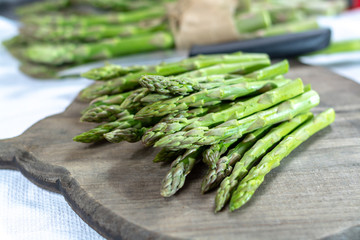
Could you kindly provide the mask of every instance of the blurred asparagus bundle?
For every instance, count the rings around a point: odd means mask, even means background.
[[[62,0],[60,1],[41,1],[18,9],[18,13],[21,17],[22,26],[17,36],[4,42],[9,51],[22,62],[20,69],[26,74],[39,78],[50,78],[57,77],[57,72],[68,67],[96,60],[103,60],[123,55],[156,50],[172,48],[174,44],[172,35],[169,29],[166,17],[167,13],[164,4],[170,0],[131,1],[127,0],[120,1],[74,0]]]
[[[177,0],[146,0],[142,1],[120,0],[49,0],[35,3],[18,9],[18,13],[23,24],[17,36],[4,42],[4,44],[13,55],[20,60],[22,64],[20,68],[26,74],[39,78],[52,78],[57,77],[57,72],[63,69],[95,60],[104,60],[119,56],[149,51],[174,48],[174,39],[169,27],[166,3]],[[328,1],[322,0],[315,0],[310,3],[304,0],[289,1],[273,0],[239,0],[238,8],[234,17],[239,35],[239,39],[247,39],[271,36],[303,31],[319,28],[314,16],[326,14],[335,14],[341,12],[346,6],[345,1],[339,0]]]
[[[82,113],[81,121],[103,123],[98,126],[74,137],[74,141],[92,143],[104,140],[114,143],[123,141],[134,142],[141,141],[147,146],[162,147],[153,162],[172,162],[169,171],[163,180],[160,192],[163,197],[171,197],[184,185],[187,175],[196,167],[201,167],[199,163],[201,159],[209,168],[201,187],[203,193],[219,187],[215,202],[217,211],[221,210],[229,200],[232,211],[240,207],[248,201],[262,182],[266,174],[274,168],[293,150],[312,135],[334,121],[334,111],[329,109],[315,117],[309,111],[320,103],[319,95],[309,86],[304,86],[301,79],[288,79],[284,77],[289,67],[287,60],[272,64],[266,54],[236,52],[232,54],[198,56],[174,63],[164,63],[154,66],[135,66],[126,68],[115,65],[108,65],[90,71],[82,75],[97,81],[94,85],[87,87],[80,93],[79,98],[90,103]]]

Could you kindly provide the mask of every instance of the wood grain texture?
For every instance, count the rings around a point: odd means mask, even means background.
[[[335,122],[329,127],[316,134],[281,162],[281,165],[269,174],[250,202],[238,211],[231,213],[226,209],[218,214],[213,213],[215,192],[204,195],[200,194],[200,184],[206,169],[199,168],[189,175],[184,188],[171,198],[165,199],[159,195],[160,183],[170,166],[152,163],[152,159],[158,150],[144,147],[139,143],[101,144],[84,144],[72,142],[72,137],[95,126],[78,122],[80,110],[86,106],[76,100],[64,113],[44,119],[33,126],[18,138],[0,141],[0,168],[16,168],[32,181],[48,189],[60,192],[79,215],[90,225],[105,237],[115,239],[296,239],[315,239],[348,234],[346,229],[359,229],[360,217],[360,86],[355,83],[320,68],[292,63],[290,77],[300,77],[321,95],[321,103],[315,110],[315,114],[329,107],[334,107],[337,114]],[[359,231],[353,235],[360,236]]]

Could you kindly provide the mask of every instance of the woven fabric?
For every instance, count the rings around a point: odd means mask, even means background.
[[[0,170],[0,239],[12,239],[16,240],[25,239],[29,240],[52,239],[103,239],[100,235],[87,225],[71,208],[65,200],[62,195],[44,190],[33,184],[19,172],[12,170]],[[33,124],[46,116],[62,112],[75,97],[80,90],[90,83],[90,81],[77,79],[61,80],[34,80],[18,72],[18,62],[0,45],[0,113],[0,139],[10,138],[19,135]],[[16,34],[16,24],[0,17],[0,42]]]

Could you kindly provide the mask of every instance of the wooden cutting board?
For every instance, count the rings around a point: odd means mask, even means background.
[[[47,118],[34,125],[21,136],[0,142],[0,167],[18,169],[29,179],[42,187],[61,193],[81,218],[105,237],[115,239],[170,239],[175,238],[190,239],[309,239],[351,237],[346,239],[360,239],[360,85],[317,67],[310,67],[293,63],[289,77],[300,77],[321,95],[321,104],[315,109],[316,113],[324,110],[329,107],[334,107],[337,114],[336,120],[331,126],[319,132],[282,161],[281,165],[269,174],[250,202],[238,211],[231,213],[226,209],[218,214],[214,214],[214,192],[204,195],[200,194],[200,184],[206,168],[197,169],[189,175],[184,188],[171,198],[162,198],[159,193],[160,183],[168,170],[168,165],[152,163],[152,159],[158,150],[144,147],[139,143],[101,144],[84,144],[72,142],[72,137],[91,128],[93,124],[79,123],[79,113],[86,105],[75,100],[64,113]]]

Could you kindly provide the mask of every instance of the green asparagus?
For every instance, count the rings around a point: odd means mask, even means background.
[[[148,146],[152,145],[161,138],[167,135],[183,130],[189,130],[198,127],[207,127],[213,125],[219,124],[232,119],[240,119],[248,116],[254,113],[268,108],[288,99],[303,93],[303,84],[301,80],[297,79],[281,87],[271,90],[260,95],[249,99],[245,101],[240,101],[229,107],[218,111],[214,111],[201,117],[197,117],[189,119],[185,118],[177,119],[175,126],[169,126],[165,123],[156,125],[145,134],[143,138],[143,143]]]
[[[328,109],[312,119],[307,121],[292,133],[285,137],[272,151],[265,155],[258,165],[252,168],[248,174],[239,184],[231,196],[230,205],[230,210],[233,211],[239,208],[247,202],[248,202],[263,181],[265,176],[273,169],[279,166],[281,160],[291,153],[295,148],[305,141],[312,135],[331,124],[335,118],[335,113],[333,109]]]
[[[42,26],[26,25],[20,28],[20,34],[28,38],[30,42],[36,41],[41,42],[50,42],[54,43],[69,42],[92,42],[101,40],[107,38],[121,37],[121,38],[141,35],[157,31],[167,30],[167,26],[162,19],[153,19],[153,20],[142,22],[117,26],[118,25],[107,25],[85,26]]]
[[[164,17],[166,13],[165,7],[161,6],[157,6],[149,8],[130,12],[118,13],[109,13],[93,15],[74,15],[66,16],[59,14],[46,15],[36,16],[30,16],[23,19],[24,24],[44,25],[71,26],[87,26],[100,25],[121,24],[135,22],[162,17]]]
[[[141,140],[142,135],[144,134],[147,129],[145,127],[136,126],[132,127],[123,129],[116,129],[110,132],[104,134],[104,138],[108,141],[112,143],[118,143],[122,141],[132,142],[136,142],[140,140]]]
[[[210,168],[214,168],[216,164],[216,163],[220,158],[227,150],[231,145],[235,143],[238,139],[231,139],[226,141],[220,142],[217,144],[212,145],[203,152],[203,162],[209,166]]]
[[[24,56],[30,61],[50,65],[73,64],[71,63],[79,64],[95,60],[106,59],[116,56],[135,53],[137,52],[171,48],[173,45],[173,37],[169,32],[162,31],[152,33],[126,38],[118,38],[106,39],[98,42],[77,44],[73,43],[55,44],[32,44],[25,49]]]
[[[298,114],[309,110],[317,105],[320,101],[319,96],[315,91],[311,90],[299,96],[284,102],[267,110],[262,111],[245,118],[238,120],[234,119],[226,122],[216,127],[210,129],[207,127],[200,127],[192,129],[189,131],[183,131],[168,135],[162,138],[153,145],[156,147],[166,147],[173,150],[177,149],[190,148],[203,145],[211,145],[227,139],[239,138],[244,134],[260,128],[268,126],[291,119]]]
[[[229,199],[231,194],[233,190],[238,184],[241,179],[245,177],[248,172],[264,154],[282,139],[300,125],[313,116],[309,111],[308,113],[302,114],[286,122],[285,122],[274,128],[267,134],[255,143],[255,144],[251,149],[247,151],[240,161],[236,163],[234,168],[230,176],[226,177],[221,183],[219,188],[215,199],[216,207],[216,211],[220,211]]]
[[[150,67],[144,66],[137,66],[137,65],[129,67],[123,67],[118,65],[110,64],[106,64],[104,67],[96,68],[90,70],[82,74],[81,76],[90,79],[96,80],[100,80],[102,81],[124,76],[130,73],[134,73],[147,70]]]
[[[136,117],[138,119],[146,118],[148,117],[163,116],[175,112],[188,109],[190,107],[197,107],[211,105],[219,103],[223,100],[234,100],[237,98],[249,95],[251,94],[265,92],[274,88],[282,86],[290,81],[286,79],[280,79],[278,80],[274,80],[251,82],[246,82],[232,85],[224,86],[208,90],[206,89],[196,93],[190,95],[183,98],[181,97],[177,97],[163,101],[160,101],[150,105],[146,106],[137,112]]]
[[[162,183],[161,192],[160,192],[163,197],[169,197],[175,194],[179,189],[183,187],[186,177],[191,171],[195,165],[198,161],[198,156],[200,156],[204,148],[197,148],[191,149],[186,151],[184,155],[179,156],[171,165],[171,169],[163,180]]]
[[[173,161],[179,156],[184,154],[184,152],[183,150],[177,151],[171,151],[164,148],[163,149],[162,148],[158,154],[157,154],[153,160],[153,162],[157,163],[158,162],[168,162]]]
[[[129,116],[119,119],[115,121],[103,124],[92,129],[86,132],[80,134],[74,137],[73,140],[77,142],[88,143],[92,143],[100,141],[104,139],[103,135],[115,129],[124,129],[132,127],[140,123],[139,121],[135,120],[134,121],[133,115],[129,115]]]
[[[219,185],[222,179],[230,173],[235,162],[239,160],[247,150],[253,146],[256,142],[260,138],[267,133],[267,131],[273,126],[266,126],[268,127],[261,128],[253,132],[246,135],[236,146],[229,150],[226,156],[222,157],[214,162],[214,165],[211,165],[207,173],[203,179],[201,187],[202,193],[204,193],[210,190]]]

